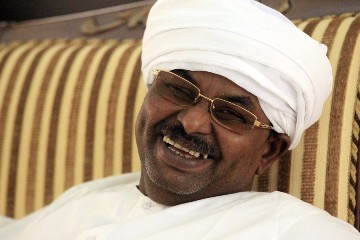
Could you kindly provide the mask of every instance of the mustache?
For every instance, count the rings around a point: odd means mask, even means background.
[[[181,125],[175,125],[171,126],[167,125],[163,127],[162,133],[167,136],[174,141],[175,141],[179,139],[187,141],[186,142],[186,147],[201,153],[205,153],[209,155],[214,157],[215,153],[217,152],[215,146],[207,141],[199,137],[191,135],[188,135],[185,131],[184,127]]]

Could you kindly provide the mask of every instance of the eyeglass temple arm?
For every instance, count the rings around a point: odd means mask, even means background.
[[[272,126],[262,123],[257,120],[255,120],[254,125],[255,126],[260,128],[271,129],[269,130],[274,130],[274,128]]]
[[[155,69],[151,71],[153,72],[153,73],[156,77],[160,72],[160,70]]]

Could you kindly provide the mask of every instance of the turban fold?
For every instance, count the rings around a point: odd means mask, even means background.
[[[253,0],[158,0],[152,8],[149,15],[143,39],[142,68],[145,82],[149,85],[153,80],[152,69],[159,69],[167,70],[180,69],[195,71],[206,71],[224,76],[257,97],[263,111],[274,127],[277,132],[287,134],[291,140],[290,149],[294,148],[300,140],[303,131],[319,119],[325,101],[331,91],[332,85],[332,69],[326,54],[327,48],[307,35],[299,29],[280,13]]]

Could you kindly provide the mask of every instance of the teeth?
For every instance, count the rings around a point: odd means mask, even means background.
[[[204,160],[208,158],[208,154],[202,154],[198,152],[193,150],[188,150],[190,149],[181,146],[180,144],[176,143],[169,138],[170,137],[164,136],[163,139],[163,141],[171,145],[177,149],[179,149],[190,154],[191,155],[197,158],[199,158],[201,154]],[[186,156],[182,154],[178,151],[173,148],[169,147],[170,150],[183,157],[190,158],[189,156]]]
[[[198,158],[200,155],[200,153],[198,152],[196,152],[192,150],[191,150],[188,152],[192,155],[193,155]]]

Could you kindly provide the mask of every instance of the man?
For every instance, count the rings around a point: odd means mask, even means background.
[[[360,235],[353,227],[321,210],[283,193],[264,193],[250,192],[254,176],[265,171],[288,150],[296,147],[303,131],[319,118],[323,104],[330,92],[332,83],[331,67],[326,57],[326,47],[313,40],[299,30],[280,14],[252,0],[158,0],[150,12],[144,39],[142,60],[144,77],[149,89],[136,123],[136,137],[142,165],[141,176],[134,174],[113,177],[84,184],[73,188],[48,207],[0,230],[0,239],[237,239],[360,239]]]

